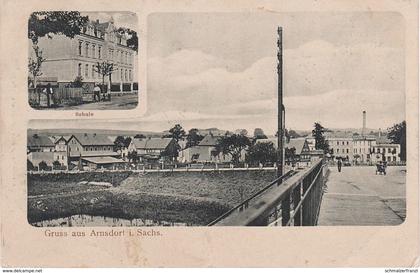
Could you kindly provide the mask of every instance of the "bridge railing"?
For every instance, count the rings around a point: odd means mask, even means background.
[[[310,167],[304,170],[298,172],[290,171],[283,176],[278,178],[261,190],[240,204],[207,225],[214,226],[288,226],[292,225],[297,226],[311,226],[316,225],[322,198],[322,194],[327,167],[323,160],[319,159]]]

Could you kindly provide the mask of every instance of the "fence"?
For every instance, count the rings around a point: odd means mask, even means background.
[[[267,186],[240,204],[210,223],[209,225],[228,226],[288,226],[292,225],[299,226],[311,226],[316,225],[322,198],[322,194],[326,172],[326,165],[321,158],[310,167],[297,173],[294,171],[290,171],[283,176],[276,179]]]
[[[53,94],[51,99],[51,103],[57,104],[61,104],[69,102],[76,103],[82,103],[83,101],[87,101],[91,100],[93,95],[89,92],[85,92],[84,88],[73,88],[61,86],[53,89]],[[36,90],[33,88],[28,88],[29,103],[32,105],[46,106],[47,100],[46,94],[40,90]]]

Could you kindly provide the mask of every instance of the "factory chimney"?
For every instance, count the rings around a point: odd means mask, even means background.
[[[363,123],[362,132],[362,136],[365,136],[366,128],[366,111],[363,111]]]

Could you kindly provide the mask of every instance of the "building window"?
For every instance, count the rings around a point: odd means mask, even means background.
[[[92,45],[92,58],[95,58],[96,56],[96,51],[95,53],[96,46],[94,45]]]
[[[89,57],[89,45],[90,44],[86,43],[85,48],[85,56],[88,57]]]
[[[93,78],[95,78],[95,72],[94,65],[92,65],[92,71],[91,69],[92,77]]]
[[[337,149],[337,155],[339,153],[339,149]]]
[[[98,57],[100,60],[101,56],[101,46],[98,46]]]
[[[79,56],[82,56],[82,41],[79,41],[78,52]]]
[[[120,78],[122,82],[123,80],[123,69],[121,69],[120,72]]]
[[[347,140],[347,145],[349,145],[349,142]]]
[[[132,81],[132,72],[133,71],[129,70],[129,81]]]
[[[127,68],[125,71],[124,77],[125,76],[124,80],[127,81]]]
[[[80,77],[82,73],[81,70],[82,65],[80,62],[78,65],[78,76]]]
[[[88,75],[88,64],[86,64],[85,67],[85,76],[87,79]]]
[[[348,154],[349,153],[349,149],[346,149],[346,153]]]
[[[388,153],[391,153],[391,148],[388,148]]]

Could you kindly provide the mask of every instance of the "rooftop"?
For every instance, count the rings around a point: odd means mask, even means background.
[[[73,134],[74,137],[84,146],[103,145],[114,145],[114,143],[111,138],[105,135],[95,134],[97,133],[90,134],[84,133],[86,134],[80,133],[82,134]]]
[[[28,135],[27,138],[27,146],[32,147],[53,147],[55,146],[53,142],[48,136],[35,134],[33,135]]]
[[[146,138],[138,139],[140,138],[135,138],[132,140],[137,150],[138,149],[164,149],[169,145],[172,140],[172,138]]]

